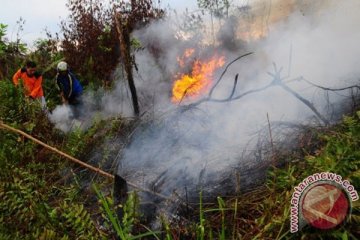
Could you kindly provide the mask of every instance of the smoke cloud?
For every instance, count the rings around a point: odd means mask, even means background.
[[[200,35],[194,36],[195,42],[191,42],[191,36],[185,36],[189,41],[185,44],[173,38],[177,33],[169,25],[170,21],[159,21],[134,34],[145,45],[145,50],[138,54],[136,60],[143,80],[137,82],[140,92],[148,94],[155,104],[155,120],[138,128],[130,143],[119,158],[118,174],[141,187],[155,190],[166,195],[176,194],[185,197],[185,189],[194,194],[200,189],[206,192],[226,193],[226,184],[234,186],[237,172],[242,176],[241,187],[249,186],[261,177],[254,169],[259,168],[268,153],[259,149],[260,137],[264,137],[264,128],[267,128],[267,115],[271,122],[306,123],[324,124],[309,107],[280,86],[272,86],[263,91],[249,95],[235,101],[218,103],[205,102],[190,110],[171,104],[169,95],[172,81],[171,74],[177,71],[176,57],[181,55],[186,47],[191,46],[203,52],[216,50],[200,46],[198,40]],[[249,16],[240,11],[231,18],[231,26],[222,27],[220,32],[224,38],[218,38],[218,47],[216,51],[224,53],[228,62],[247,52],[255,52],[251,55],[231,65],[213,94],[213,98],[224,99],[229,96],[233,88],[235,74],[239,74],[238,84],[233,96],[238,96],[245,92],[265,86],[276,79],[271,75],[282,69],[278,77],[291,89],[313,104],[317,111],[330,122],[337,122],[342,115],[335,114],[348,99],[348,92],[327,93],[307,83],[305,79],[315,84],[333,88],[348,86],[357,83],[360,75],[360,49],[358,45],[360,34],[357,30],[360,24],[357,10],[360,5],[357,1],[318,1],[273,1],[271,8],[267,7],[265,19],[259,24],[259,18],[264,18],[264,10],[260,12],[262,2],[247,7]],[[291,139],[274,125],[275,143]],[[159,58],[154,58],[149,49],[154,44],[164,48]],[[237,49],[229,48],[227,36],[237,38]],[[202,34],[203,42],[211,42],[209,35]]]
[[[135,132],[130,143],[121,153],[118,159],[118,174],[127,180],[141,187],[154,190],[165,195],[177,194],[183,198],[186,190],[195,194],[200,188],[206,192],[226,193],[228,184],[234,187],[237,173],[241,175],[241,186],[249,186],[262,177],[255,171],[251,171],[262,164],[268,153],[258,149],[262,143],[260,137],[269,138],[263,131],[268,125],[268,116],[271,122],[325,124],[309,107],[288,91],[278,85],[273,85],[262,91],[247,95],[237,100],[219,103],[208,101],[202,103],[193,108],[184,107],[191,102],[185,100],[179,104],[171,104],[171,90],[175,74],[181,70],[176,59],[189,47],[196,48],[199,58],[210,55],[215,52],[222,53],[228,63],[244,53],[253,52],[253,54],[236,62],[230,66],[212,95],[213,99],[226,99],[233,90],[235,74],[239,74],[238,83],[233,96],[238,96],[248,91],[266,86],[275,80],[281,80],[292,90],[311,103],[322,116],[332,123],[338,121],[341,114],[335,114],[345,106],[349,98],[349,91],[332,93],[323,91],[309,84],[306,80],[318,85],[334,88],[348,86],[358,83],[360,74],[360,17],[358,13],[360,4],[357,0],[337,1],[278,1],[256,1],[250,5],[244,5],[232,8],[230,17],[226,20],[215,20],[216,35],[211,32],[211,24],[204,20],[202,29],[186,32],[177,18],[169,18],[152,23],[147,28],[134,32],[134,37],[140,41],[144,49],[136,52],[135,57],[138,69],[135,75],[142,111],[153,116],[152,120],[143,123]],[[101,97],[98,110],[103,118],[120,114],[130,116],[132,112],[130,96],[123,73],[119,70],[118,74],[119,78],[115,90]],[[274,126],[275,144],[289,137]],[[54,111],[52,119],[57,122],[61,109]],[[205,45],[214,41],[214,34],[217,42],[216,48]],[[223,69],[219,69],[214,80],[218,79]]]

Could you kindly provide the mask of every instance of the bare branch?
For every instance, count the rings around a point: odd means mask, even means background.
[[[195,107],[199,105],[204,102],[211,102],[222,103],[227,102],[234,101],[246,96],[247,95],[265,90],[271,87],[276,86],[276,84],[274,84],[273,82],[263,87],[256,89],[250,90],[239,95],[238,96],[224,99],[216,99],[208,97],[202,99],[194,103],[188,105],[186,108],[190,108]]]
[[[237,100],[247,95],[258,92],[265,90],[268,88],[275,86],[273,83],[271,83],[263,87],[256,89],[250,90],[237,96],[230,99],[222,99],[224,100],[218,99],[211,99],[208,101],[217,102],[225,102]]]
[[[188,90],[190,89],[198,83],[196,82],[193,83],[189,86],[187,87],[182,96],[178,104],[180,105],[183,100],[187,94]]]
[[[232,61],[226,66],[224,71],[223,71],[221,75],[217,81],[211,89],[209,93],[209,98],[211,98],[211,96],[213,93],[213,92],[222,79],[222,78],[225,74],[230,66],[234,63],[242,58],[252,54],[254,53],[252,52],[248,53],[247,53],[238,57]]]
[[[300,79],[303,80],[309,84],[313,86],[321,89],[327,91],[340,91],[356,88],[360,90],[360,85],[354,85],[346,87],[340,88],[330,88],[321,86],[313,83],[309,81],[304,78]]]
[[[296,92],[290,88],[283,82],[287,77],[282,78],[281,75],[281,71],[283,70],[282,66],[278,71],[277,68],[277,67],[275,63],[273,63],[274,67],[274,73],[268,73],[269,75],[274,77],[273,81],[272,83],[277,85],[281,87],[286,91],[290,93],[302,102],[313,111],[318,118],[326,125],[330,124],[329,123],[329,121],[319,113],[315,107],[311,102],[304,98]],[[298,78],[294,79],[296,80],[300,78]],[[300,79],[303,79],[302,76]]]
[[[236,74],[235,78],[234,83],[233,89],[228,99],[231,99],[233,96],[235,92],[238,80],[238,75],[240,74]]]
[[[284,80],[288,78],[291,72],[289,71],[287,76],[283,77],[280,75],[283,70],[283,66],[278,69],[275,63],[273,63],[274,68],[274,72],[267,72],[273,79],[271,83],[262,87],[255,89],[250,90],[239,95],[235,97],[234,96],[235,91],[237,86],[238,74],[236,74],[232,91],[229,97],[222,99],[216,99],[212,98],[212,94],[222,79],[222,78],[231,64],[244,57],[253,53],[251,52],[238,57],[228,64],[218,80],[211,89],[208,96],[201,99],[200,100],[185,107],[185,110],[195,107],[199,105],[204,102],[214,102],[221,103],[233,101],[237,100],[250,94],[256,93],[267,89],[274,86],[279,86],[302,102],[303,103],[314,112],[314,113],[325,125],[329,125],[329,121],[323,116],[319,112],[312,103],[290,88],[285,84]],[[331,89],[316,85],[306,80],[302,77],[298,77],[287,82],[303,80],[316,87],[326,90],[340,91],[342,90],[356,88],[360,89],[360,86],[355,85],[346,88],[336,89]],[[292,46],[290,50],[289,64],[291,64]]]
[[[312,103],[301,96],[293,90],[286,85],[284,84],[280,84],[281,87],[285,90],[290,93],[302,102],[313,111],[318,118],[323,121],[324,124],[327,125],[329,124],[329,121],[319,113]]]

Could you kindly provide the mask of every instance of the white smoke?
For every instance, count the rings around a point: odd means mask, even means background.
[[[221,179],[222,173],[230,169],[255,166],[257,162],[248,162],[265,158],[257,155],[259,131],[268,125],[267,115],[271,122],[282,122],[301,123],[314,120],[318,124],[323,124],[309,107],[280,86],[274,86],[260,92],[252,94],[235,101],[219,103],[206,102],[187,112],[170,104],[171,79],[167,73],[174,72],[175,60],[185,45],[176,42],[168,30],[168,21],[155,23],[135,34],[145,46],[153,46],[156,42],[166,51],[160,53],[161,57],[155,60],[146,50],[136,56],[142,82],[136,81],[141,92],[151,92],[155,99],[157,116],[154,121],[137,130],[132,141],[119,159],[119,175],[145,188],[154,188],[165,194],[170,194],[174,191],[183,193],[184,186],[197,185],[204,182],[205,189],[207,185]],[[226,99],[232,91],[235,75],[239,73],[238,85],[233,96],[237,96],[247,91],[268,85],[275,79],[269,73],[275,74],[274,62],[278,70],[283,67],[280,77],[290,88],[313,104],[322,116],[329,118],[328,114],[329,100],[334,106],[347,98],[348,92],[329,94],[329,98],[325,98],[325,92],[308,84],[302,78],[319,85],[335,88],[351,85],[358,82],[360,71],[359,65],[360,61],[359,33],[360,18],[357,12],[360,6],[359,1],[328,1],[326,5],[317,3],[312,5],[310,1],[303,1],[298,5],[291,6],[290,10],[280,14],[276,21],[264,21],[263,29],[268,29],[266,38],[245,44],[237,51],[228,51],[226,47],[220,45],[217,49],[225,51],[228,62],[249,51],[255,53],[231,65],[213,94],[213,98]],[[273,11],[286,1],[274,1]],[[243,154],[245,150],[253,154],[253,158]],[[199,42],[192,42],[193,46],[199,47]],[[285,135],[274,140],[284,140]],[[246,161],[242,156],[249,157]]]
[[[54,124],[55,122],[55,127],[63,131],[64,132],[68,132],[72,129],[73,125],[73,113],[71,109],[68,105],[63,105],[56,107],[56,108],[50,115],[49,113],[49,118]]]
[[[171,103],[171,89],[174,76],[179,70],[176,58],[180,56],[186,47],[194,47],[202,53],[220,51],[225,52],[227,63],[246,52],[253,52],[253,54],[232,64],[213,94],[214,99],[224,99],[229,96],[233,88],[235,74],[239,74],[238,83],[234,96],[238,96],[250,90],[257,89],[269,84],[275,79],[268,73],[275,74],[274,63],[278,70],[282,67],[281,77],[288,87],[312,103],[319,113],[330,121],[339,120],[329,116],[329,110],[342,109],[341,102],[347,99],[349,92],[331,93],[327,94],[304,81],[305,79],[319,85],[334,88],[348,86],[358,82],[360,74],[360,17],[358,13],[360,2],[355,0],[337,1],[279,1],[272,1],[271,7],[262,1],[258,1],[246,8],[233,8],[232,27],[222,27],[220,32],[228,38],[235,37],[232,31],[237,27],[237,36],[248,36],[252,33],[267,36],[256,41],[251,41],[251,37],[236,40],[236,49],[227,45],[235,40],[218,38],[224,43],[212,48],[204,46],[203,42],[212,42],[208,39],[212,32],[207,29],[198,29],[197,34],[192,35],[176,28],[173,19],[157,21],[133,34],[145,48],[136,52],[135,59],[139,70],[134,72],[135,82],[138,91],[142,112],[153,112],[154,120],[144,124],[135,131],[131,142],[120,156],[118,174],[144,188],[154,188],[165,194],[170,194],[176,189],[181,196],[184,186],[208,187],[210,183],[219,183],[224,172],[234,169],[250,168],[258,164],[257,160],[264,159],[263,153],[257,151],[261,130],[268,125],[267,115],[271,122],[283,122],[300,123],[312,121],[318,124],[323,124],[309,107],[279,86],[273,86],[263,91],[251,94],[234,101],[218,103],[212,102],[205,102],[189,110],[184,107],[186,100],[179,106]],[[89,108],[87,115],[90,120],[96,111],[104,118],[121,114],[127,116],[132,116],[131,98],[123,72],[118,71],[119,78],[113,91],[103,93],[99,101],[99,108]],[[68,115],[61,107],[53,112],[52,119],[59,128],[64,128],[60,121]],[[288,135],[278,135],[275,141],[283,140]],[[253,174],[250,179],[255,181],[257,175]],[[215,21],[221,25],[226,21]],[[91,101],[92,97],[88,96],[86,101]],[[198,40],[200,36],[204,37],[203,41]],[[217,73],[218,78],[222,70]],[[181,37],[188,39],[183,41]]]

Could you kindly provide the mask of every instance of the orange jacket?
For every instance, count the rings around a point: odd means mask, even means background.
[[[42,76],[38,74],[34,74],[34,76],[30,77],[26,74],[26,69],[22,68],[24,69],[20,69],[14,74],[13,79],[13,83],[17,86],[19,82],[19,79],[22,79],[24,87],[25,87],[25,94],[26,96],[30,96],[33,98],[40,98],[43,96],[42,81]]]

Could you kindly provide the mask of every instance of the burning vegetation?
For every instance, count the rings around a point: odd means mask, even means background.
[[[0,144],[0,156],[0,239],[16,239],[20,236],[31,239],[289,239],[334,239],[357,239],[360,235],[360,208],[358,202],[353,202],[349,221],[330,232],[321,232],[306,224],[299,233],[290,234],[292,189],[308,176],[318,172],[332,171],[350,182],[354,188],[360,190],[359,159],[360,120],[359,49],[360,34],[353,30],[360,22],[358,11],[360,4],[356,1],[299,1],[295,0],[255,1],[250,4],[231,1],[197,1],[201,10],[173,16],[167,15],[151,1],[121,1],[107,9],[100,1],[72,0],[68,4],[73,14],[70,23],[63,22],[64,38],[61,49],[44,54],[44,47],[30,55],[44,61],[42,66],[53,66],[63,55],[90,84],[85,87],[83,114],[81,118],[72,118],[70,107],[61,105],[51,91],[50,70],[43,75],[49,106],[45,112],[32,100],[23,97],[21,90],[11,85],[10,81],[0,81]],[[11,78],[3,69],[10,69],[14,56],[21,60],[23,54],[13,52],[4,58],[0,50],[0,77]],[[11,46],[0,39],[0,49],[11,50]],[[64,157],[82,167],[64,162]],[[60,126],[66,127],[67,133],[59,131]],[[3,27],[0,23],[0,37]]]
[[[220,69],[225,63],[225,56],[218,56],[217,54],[207,59],[201,59],[192,57],[195,53],[195,49],[186,49],[182,57],[177,58],[179,65],[180,71],[189,68],[186,64],[190,64],[190,73],[177,73],[172,90],[172,103],[181,103],[184,99],[191,100],[195,100],[202,96],[207,94],[214,83],[214,77],[216,70]]]

